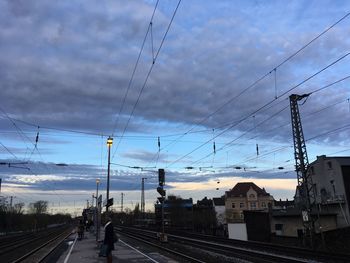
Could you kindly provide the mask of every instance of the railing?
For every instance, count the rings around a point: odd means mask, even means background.
[[[343,195],[336,195],[332,196],[327,196],[327,198],[325,198],[325,202],[323,202],[327,204],[338,203],[344,203],[345,201],[345,196]]]
[[[332,204],[341,203],[345,203],[345,196],[343,195],[333,195],[327,194],[326,196],[322,196],[320,195],[316,196],[316,202],[320,204]]]

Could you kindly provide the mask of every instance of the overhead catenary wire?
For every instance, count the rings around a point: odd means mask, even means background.
[[[342,131],[348,129],[350,129],[350,124],[347,124],[342,126],[314,136],[306,139],[307,140],[304,141],[309,142],[318,138],[320,138],[336,132]],[[260,155],[259,158],[268,156],[269,155],[285,150],[289,148],[293,148],[295,146],[291,145],[285,145],[287,146],[283,146],[277,147],[271,150],[266,151]],[[251,162],[257,159],[258,157],[256,156],[251,156],[253,157],[249,157],[242,161],[229,166],[226,168],[233,168],[238,166],[240,167],[244,166],[243,164]],[[350,148],[345,150],[335,152],[333,154],[342,152],[350,150]]]
[[[13,156],[15,160],[20,161],[21,161],[12,151],[1,142],[0,143],[0,144],[7,152],[11,154],[11,156]],[[38,174],[34,173],[27,165],[27,163],[24,163],[23,165],[26,170],[28,170],[29,173],[35,176],[38,176]],[[57,197],[61,198],[55,191],[55,189],[50,186],[46,184],[46,186],[48,186],[50,188],[56,193]]]
[[[338,101],[327,106],[312,112],[308,113],[305,114],[304,118],[307,118],[313,115],[330,108],[340,104],[340,103],[344,103],[344,102],[349,100],[348,97],[347,99],[339,101]],[[332,86],[350,78],[350,76],[348,76],[328,84],[324,86],[309,93],[310,95],[316,93]],[[264,132],[265,133],[271,132],[279,129],[285,126],[290,125],[290,122],[286,122],[286,123],[281,125],[277,127],[275,127],[269,130]],[[255,139],[257,136],[258,135],[252,137],[248,140],[252,139]]]
[[[181,0],[179,0],[169,23],[161,41],[156,53],[154,57],[154,62],[152,62],[142,86],[135,103],[134,103],[133,107],[126,124],[124,128],[121,136],[119,140],[112,156],[112,161],[114,157],[122,140],[127,129],[131,119],[139,102],[144,89],[145,89],[147,83],[150,76],[152,72],[156,61],[162,48],[169,31],[176,14],[178,9],[181,2]]]
[[[125,93],[123,99],[122,103],[120,107],[119,112],[116,118],[113,128],[112,133],[112,137],[114,137],[114,134],[118,124],[120,116],[123,110],[125,103],[127,97],[133,81],[141,56],[142,52],[143,52],[144,46],[146,42],[147,37],[151,29],[152,39],[152,57],[154,62],[153,49],[153,35],[152,28],[153,20],[159,1],[160,0],[157,0],[157,1],[154,8],[149,24],[145,35],[137,58],[135,65],[133,69],[132,74],[130,79]]]
[[[41,130],[50,130],[66,132],[71,133],[75,133],[84,135],[99,136],[97,137],[107,138],[109,135],[101,133],[88,132],[69,129],[65,129],[54,127],[47,126],[43,126],[37,123],[33,123],[16,118],[11,117],[7,116],[14,122],[19,122],[36,128],[40,127]],[[140,140],[145,139],[153,140],[159,137],[165,138],[185,135],[195,133],[205,133],[213,130],[210,128],[206,128],[208,129],[203,129],[195,131],[186,132],[186,133],[163,134],[159,136],[153,135],[124,135],[124,138],[135,138]],[[350,75],[349,75],[327,85],[315,90],[310,93],[311,94],[321,91],[334,85],[350,78]],[[215,127],[216,130],[221,129],[233,124],[235,122],[239,122],[237,120]],[[263,110],[267,110],[284,101],[280,101],[273,105]],[[115,135],[114,137],[118,138],[122,136]],[[161,150],[166,148],[167,147],[162,147]],[[22,133],[26,134],[23,130]]]
[[[350,15],[350,11],[316,36],[300,48],[285,59],[276,66],[271,70],[266,73],[249,85],[236,95],[224,103],[211,113],[198,122],[194,125],[186,132],[181,135],[176,139],[172,142],[165,146],[165,148],[166,148],[175,143],[184,136],[194,129],[195,126],[201,125],[205,121],[220,111],[229,104],[236,100],[253,87],[259,83],[272,73],[277,71],[277,69],[284,65],[287,62],[296,56],[302,51],[312,44],[314,42],[324,35],[333,28],[348,17]],[[276,95],[277,97],[277,92]]]
[[[239,124],[260,111],[270,105],[276,100],[286,95],[295,89],[302,85],[308,81],[339,62],[340,61],[344,59],[348,56],[350,55],[350,52],[348,52],[326,66],[316,72],[297,84],[293,86],[278,96],[277,99],[273,99],[269,101],[251,113],[241,119],[238,123]],[[195,149],[179,158],[169,164],[167,167],[170,167],[184,158],[201,148],[208,143],[212,141],[212,139],[209,139],[209,140],[197,147]],[[236,125],[232,125],[215,136],[215,138],[223,134],[235,126],[237,125],[235,124]],[[223,150],[224,148],[225,147],[220,147],[222,148],[217,149],[217,152]],[[211,154],[210,152],[209,157]],[[203,158],[199,159],[202,160]]]
[[[178,169],[193,169],[197,168],[201,170],[204,168],[213,168],[211,169],[227,168],[244,167],[244,163],[247,163],[256,160],[257,157],[255,153],[252,157],[248,157],[244,160],[240,162],[233,164],[227,165],[224,167],[217,167],[213,166],[207,167],[198,167],[192,166],[182,167],[175,167]],[[345,124],[347,125],[342,126],[314,136],[306,139],[305,141],[308,142],[314,140],[318,138],[323,137],[336,132],[341,131],[348,129],[350,129],[350,124]],[[260,152],[259,158],[265,157],[271,154],[273,154],[294,147],[291,143],[291,145],[278,146],[271,150],[267,150],[261,153]],[[154,169],[157,167],[145,167],[134,165],[136,166],[131,166],[115,163],[111,164],[116,165],[122,167],[133,169],[139,169],[142,171],[148,171],[145,169],[154,168]],[[350,150],[350,148],[345,150],[339,151],[340,152],[346,151]],[[152,172],[156,172],[156,170],[152,170]],[[337,153],[339,152],[334,152]]]
[[[25,137],[33,146],[33,151],[35,150],[38,152],[39,156],[42,161],[43,166],[47,169],[48,173],[50,174],[51,172],[43,158],[37,146],[37,144],[39,137],[39,135],[38,132],[34,143],[29,137],[25,135],[21,128],[16,125],[16,124],[6,112],[1,107],[0,109],[4,114],[9,121],[15,126],[17,131]],[[37,174],[33,172],[30,168],[27,167],[29,172],[33,175],[36,175],[37,177]],[[14,156],[13,152],[11,155],[15,157],[16,160],[19,160],[15,154]],[[5,147],[8,151],[9,149],[7,148],[1,143],[3,147]],[[57,195],[61,200],[61,198],[57,193]],[[54,192],[55,190],[55,189],[51,187],[53,190]],[[25,161],[29,161],[29,158],[28,160]]]

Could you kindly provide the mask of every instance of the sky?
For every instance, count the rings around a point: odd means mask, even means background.
[[[1,195],[26,204],[40,200],[49,201],[49,212],[62,212],[79,213],[96,191],[96,179],[100,178],[99,191],[105,199],[108,158],[107,138],[111,136],[114,140],[110,150],[111,164],[110,197],[114,198],[114,210],[121,210],[121,194],[124,194],[123,207],[133,209],[141,197],[141,178],[145,178],[146,209],[152,210],[157,197],[158,168],[166,169],[166,193],[196,200],[222,196],[238,182],[254,182],[277,199],[293,199],[297,184],[289,103],[290,94],[311,94],[298,104],[310,163],[319,155],[336,156],[348,156],[350,152],[349,130],[350,108],[350,53],[350,3],[346,1],[269,1],[132,0],[86,1],[0,0],[0,159]]]

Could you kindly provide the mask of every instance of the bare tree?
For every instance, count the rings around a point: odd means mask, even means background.
[[[29,204],[29,213],[38,214],[42,214],[47,212],[48,208],[48,202],[46,201],[40,200]]]
[[[22,214],[23,213],[23,209],[25,204],[22,202],[20,203],[16,203],[13,208],[13,212],[18,214]]]

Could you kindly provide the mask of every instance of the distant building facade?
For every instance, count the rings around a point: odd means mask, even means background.
[[[252,182],[241,182],[243,183],[238,183],[229,191],[225,191],[225,201],[226,219],[227,223],[240,223],[244,222],[244,216],[243,211],[248,210],[266,210],[273,205],[274,200],[272,196],[263,189],[258,186]]]
[[[309,164],[309,172],[311,175],[316,202],[321,212],[333,213],[337,215],[337,227],[345,227],[349,226],[350,218],[350,157],[328,157],[323,155],[317,157],[316,161]]]
[[[198,200],[196,204],[193,205],[193,230],[197,232],[200,232],[204,234],[211,234],[215,235],[216,233],[217,226],[217,222],[215,210],[214,208],[212,199],[207,199],[209,198],[205,197],[201,200]]]
[[[317,209],[313,209],[310,215],[313,219],[315,223],[315,232],[318,233],[333,230],[338,228],[349,227],[350,207],[350,157],[328,157],[324,155],[318,156],[315,161],[309,164],[309,174],[313,185],[312,189],[313,193],[310,198],[315,197],[311,202],[315,202]],[[303,224],[301,212],[301,200],[298,186],[295,198],[295,205],[294,209],[289,201],[285,203],[276,201],[271,216],[271,232],[277,236],[303,237]],[[281,209],[285,206],[291,206],[286,209]],[[275,209],[279,207],[280,209]]]
[[[193,229],[193,202],[192,198],[187,199],[183,199],[180,197],[172,196],[168,196],[164,203],[164,221],[165,227],[169,227],[175,229]],[[156,224],[161,227],[162,211],[162,204],[156,202],[155,207],[155,212]]]

